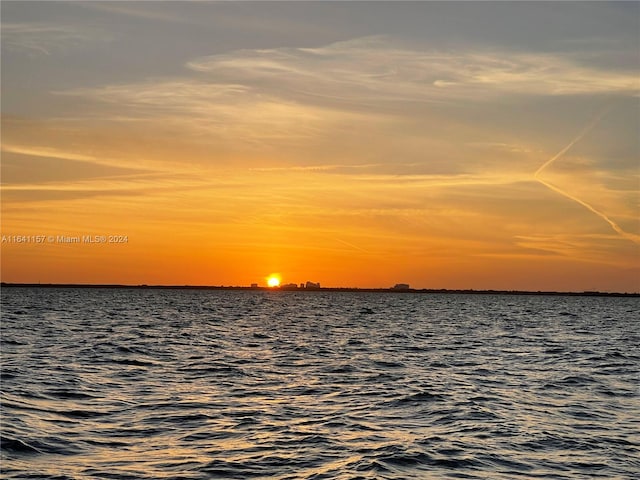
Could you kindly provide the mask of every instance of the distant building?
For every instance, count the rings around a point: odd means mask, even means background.
[[[401,284],[396,284],[393,288],[392,286],[392,290],[409,290],[411,285],[407,284],[399,283]]]
[[[258,288],[258,284],[256,283],[252,283],[251,286],[251,288]]]
[[[316,283],[309,281],[307,281],[305,285],[305,288],[308,289],[320,289],[320,283]]]
[[[298,285],[294,283],[288,283],[290,284],[285,284],[280,286],[281,289],[286,290],[296,290],[298,289]]]

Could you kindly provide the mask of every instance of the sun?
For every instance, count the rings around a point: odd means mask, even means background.
[[[267,285],[270,287],[278,287],[280,284],[281,279],[280,279],[279,275],[275,274],[271,274],[271,275],[267,277]]]

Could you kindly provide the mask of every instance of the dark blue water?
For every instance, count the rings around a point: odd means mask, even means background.
[[[467,479],[576,478],[636,479],[640,473],[640,299],[585,297],[169,290],[4,288],[2,292],[2,477],[9,479],[213,479],[380,479],[463,478]]]

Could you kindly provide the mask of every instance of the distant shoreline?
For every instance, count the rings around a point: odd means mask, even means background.
[[[259,287],[187,285],[137,285],[115,284],[71,284],[9,283],[1,282],[0,287],[5,288],[27,288],[93,288],[116,289],[183,290],[224,290],[247,291],[280,292],[342,292],[365,293],[400,293],[423,294],[464,294],[487,295],[530,295],[553,296],[580,296],[603,297],[640,297],[640,293],[602,292],[596,291],[571,292],[549,291],[494,290],[456,289],[421,289],[373,288],[339,287],[302,288],[284,287]]]

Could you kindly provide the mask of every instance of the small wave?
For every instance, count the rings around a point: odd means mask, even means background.
[[[187,425],[191,424],[200,425],[205,424],[213,418],[215,418],[210,415],[202,413],[197,413],[193,414],[170,415],[164,416],[152,416],[145,418],[145,422],[149,424],[164,423],[174,423]]]
[[[545,350],[544,351],[545,354],[559,354],[564,353],[566,352],[566,348],[562,347],[551,347],[553,348],[548,348]]]
[[[567,451],[571,450],[576,451],[585,451],[602,448],[602,445],[596,441],[590,441],[564,436],[548,434],[539,438],[523,442],[518,445],[518,449],[524,449],[530,451]]]
[[[591,377],[585,376],[576,376],[572,375],[563,378],[556,383],[560,385],[571,386],[584,386],[593,384],[598,382]]]
[[[138,360],[137,359],[121,358],[113,358],[107,361],[121,365],[137,366],[144,367],[152,367],[157,365],[154,362]]]
[[[98,397],[81,391],[76,390],[62,389],[48,389],[43,392],[44,395],[60,399],[93,399]]]
[[[462,469],[473,468],[481,466],[481,462],[473,459],[467,458],[431,458],[428,463],[431,466],[442,467],[448,469]]]
[[[264,467],[249,464],[246,462],[242,462],[219,460],[213,460],[200,470],[213,478],[238,479],[242,480],[243,479],[269,475],[269,471]]]
[[[272,338],[268,335],[264,333],[256,332],[254,332],[252,336],[253,338],[260,339],[269,339]]]
[[[0,448],[7,451],[19,453],[35,454],[44,453],[34,446],[26,442],[19,439],[1,437],[0,440]]]
[[[0,373],[0,380],[2,381],[11,380],[17,378],[19,375],[17,371],[13,370],[9,370],[5,368],[4,367]]]
[[[146,352],[140,348],[134,347],[132,346],[116,345],[115,348],[116,351],[121,353],[132,354],[139,354],[146,355]]]
[[[9,339],[3,338],[0,340],[0,344],[9,345],[20,346],[27,345],[27,343],[26,342],[13,339]]]
[[[83,440],[84,443],[94,446],[106,448],[125,448],[131,445],[126,442],[119,441],[113,440],[108,440],[90,439],[91,438]]]
[[[513,460],[503,455],[491,454],[483,454],[478,456],[478,461],[492,468],[499,469],[509,469],[510,473],[519,472],[517,473],[525,472],[529,472],[535,469],[535,467],[529,463]]]
[[[435,361],[433,362],[432,362],[428,365],[432,368],[449,368],[451,365],[447,363],[439,361]]]
[[[81,453],[82,449],[76,444],[62,437],[45,437],[38,439],[33,439],[23,440],[19,438],[15,438],[4,436],[0,440],[0,448],[8,452],[12,452],[18,454],[47,454],[72,455]]]
[[[58,411],[52,410],[52,413],[73,419],[88,419],[101,417],[106,416],[110,414],[110,412],[105,412],[90,410],[76,410]]]
[[[332,373],[336,374],[341,373],[353,373],[358,371],[358,369],[352,365],[348,364],[342,364],[344,365],[331,366],[327,367],[322,370],[325,373]]]
[[[405,364],[401,362],[397,361],[393,361],[389,360],[390,361],[382,360],[378,360],[374,361],[375,366],[376,365],[385,368],[400,368],[405,367]]]
[[[443,402],[447,397],[441,394],[433,393],[426,391],[421,391],[423,392],[414,393],[393,401],[392,403],[396,405],[411,404],[417,404],[431,402]]]

